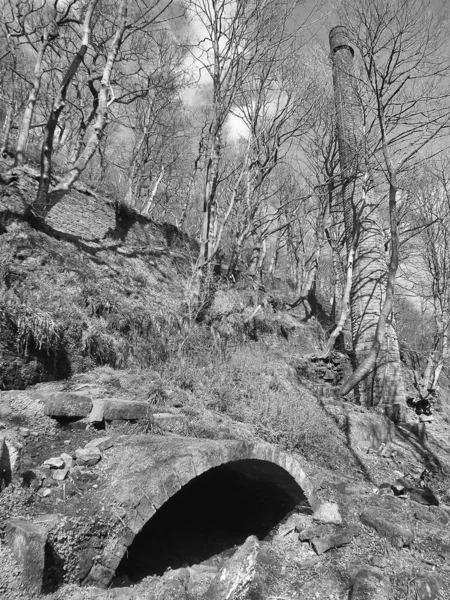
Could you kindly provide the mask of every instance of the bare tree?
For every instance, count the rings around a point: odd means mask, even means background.
[[[214,234],[224,229],[220,226],[216,227],[217,194],[220,181],[220,166],[224,141],[224,128],[227,120],[238,99],[246,81],[251,77],[257,66],[263,64],[265,59],[270,57],[274,47],[285,49],[289,36],[287,28],[287,22],[297,3],[296,1],[282,2],[275,0],[254,1],[232,0],[195,0],[189,4],[192,15],[201,30],[199,47],[200,51],[192,49],[195,59],[209,76],[211,81],[211,102],[202,152],[204,157],[202,205],[202,223],[200,237],[200,250],[197,268],[198,289],[206,266],[211,260],[218,247]],[[227,220],[232,211],[228,207],[223,213]],[[232,194],[233,203],[236,196]]]
[[[341,393],[345,395],[377,370],[377,364],[383,344],[388,344],[383,356],[384,370],[380,391],[388,403],[402,402],[404,394],[398,357],[398,350],[391,319],[394,298],[395,280],[399,259],[399,249],[397,198],[400,189],[402,173],[413,165],[423,149],[445,131],[449,124],[449,103],[443,85],[442,75],[448,72],[448,63],[442,61],[441,50],[445,32],[442,26],[443,14],[430,10],[426,0],[397,0],[393,2],[363,0],[343,3],[340,12],[342,22],[346,25],[351,41],[358,50],[358,60],[362,67],[358,77],[347,73],[357,91],[353,97],[359,99],[363,113],[362,130],[352,149],[351,140],[346,140],[347,149],[357,162],[353,166],[355,177],[366,177],[366,198],[374,198],[373,193],[379,197],[378,206],[386,193],[388,199],[389,229],[388,239],[389,257],[385,287],[372,341],[365,357],[361,356],[355,372],[342,386]],[[374,185],[376,190],[367,194]],[[377,209],[376,197],[373,209]]]

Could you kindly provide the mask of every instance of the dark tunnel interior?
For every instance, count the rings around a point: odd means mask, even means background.
[[[214,468],[192,480],[164,504],[142,529],[128,549],[116,572],[117,581],[124,576],[135,582],[149,575],[161,575],[169,567],[173,569],[200,563],[236,546],[243,543],[249,535],[255,535],[262,540],[297,506],[309,507],[308,503],[301,489],[290,474],[277,465],[266,461],[251,459],[233,462]]]

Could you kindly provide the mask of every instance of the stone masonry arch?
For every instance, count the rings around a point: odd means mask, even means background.
[[[85,582],[105,587],[109,583],[128,548],[145,525],[167,501],[191,481],[215,467],[242,462],[249,464],[258,463],[260,469],[267,463],[270,478],[275,471],[291,476],[283,478],[282,485],[288,488],[292,485],[300,488],[313,511],[317,510],[321,502],[311,482],[302,468],[301,458],[284,452],[275,446],[267,443],[230,440],[211,440],[144,435],[118,439],[114,448],[109,454],[106,465],[109,484],[104,496],[117,514],[122,524],[121,530],[108,540],[99,563],[94,565]],[[273,469],[274,464],[282,469]]]

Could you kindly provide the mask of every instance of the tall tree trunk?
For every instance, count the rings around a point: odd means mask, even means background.
[[[141,214],[149,214],[155,197],[159,186],[162,180],[164,175],[165,167],[162,165],[160,173],[156,180],[151,193],[150,194],[141,211]]]
[[[16,147],[16,154],[14,166],[23,166],[25,162],[25,154],[32,120],[36,103],[40,90],[43,72],[43,64],[44,56],[49,44],[51,27],[48,27],[44,33],[41,41],[34,68],[34,72],[31,89],[29,93],[27,102],[20,127]]]
[[[39,185],[36,198],[33,204],[33,209],[38,216],[44,218],[47,212],[47,199],[51,181],[52,169],[53,142],[60,115],[65,106],[66,97],[68,88],[76,73],[86,53],[89,42],[91,19],[98,0],[91,0],[87,10],[83,25],[83,34],[81,44],[76,55],[72,61],[62,81],[57,95],[53,103],[51,111],[44,132],[44,138],[41,150],[40,171],[40,176]]]
[[[103,70],[99,95],[97,113],[93,129],[86,145],[76,161],[71,166],[69,170],[49,194],[45,210],[47,212],[60,201],[68,192],[84,170],[92,157],[98,148],[106,126],[107,120],[107,113],[110,102],[109,95],[111,74],[127,25],[127,20],[128,4],[126,0],[120,0],[119,10],[118,25],[107,57],[106,64]]]
[[[3,131],[4,131],[3,136],[2,144],[0,148],[0,156],[4,156],[8,154],[9,148],[9,141],[13,123],[15,113],[16,109],[15,110],[16,105],[14,99],[13,99],[10,104],[8,108],[5,120]]]

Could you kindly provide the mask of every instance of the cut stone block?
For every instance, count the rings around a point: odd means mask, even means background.
[[[88,419],[90,423],[102,423],[104,420],[104,415],[105,399],[95,399],[95,397],[92,401],[92,409],[89,415]]]
[[[15,559],[21,569],[24,583],[28,590],[38,594],[41,592],[45,559],[45,546],[47,538],[47,534],[45,529],[31,522],[21,518],[11,518],[6,523],[6,539],[11,549]]]
[[[85,394],[78,392],[57,392],[45,399],[44,410],[45,415],[55,417],[87,417],[91,411],[92,407],[92,399]]]
[[[137,420],[144,419],[148,416],[149,406],[147,402],[135,402],[116,399],[105,399],[104,410],[104,420]]]
[[[185,415],[168,413],[154,413],[152,416],[153,421],[162,428],[170,431],[183,423],[187,421]]]
[[[95,564],[91,569],[89,573],[83,582],[83,585],[94,585],[100,588],[106,588],[110,582],[114,574],[114,571],[100,564]]]

